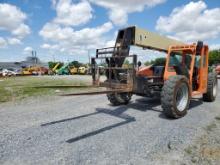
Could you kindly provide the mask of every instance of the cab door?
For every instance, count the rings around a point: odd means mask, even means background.
[[[201,51],[201,56],[199,74],[199,86],[198,91],[202,93],[206,93],[207,89],[208,73],[208,48],[207,46],[203,46],[202,50]]]

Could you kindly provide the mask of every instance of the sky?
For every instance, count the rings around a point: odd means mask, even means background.
[[[189,43],[197,42],[199,39],[210,45],[210,49],[220,49],[220,0],[214,0],[195,1],[185,0],[108,0],[0,0],[0,61],[20,61],[31,55],[31,51],[34,50],[37,52],[37,56],[43,61],[53,61],[53,60],[66,62],[76,60],[83,62],[88,62],[88,53],[92,57],[95,53],[95,49],[104,47],[113,46],[118,29],[133,25],[173,38]],[[151,60],[161,55],[154,52],[147,52],[134,48],[143,60]]]

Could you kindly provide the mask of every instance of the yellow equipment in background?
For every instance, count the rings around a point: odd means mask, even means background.
[[[69,69],[71,74],[73,75],[78,73],[78,69],[75,67],[73,67]]]
[[[82,66],[83,67],[79,67],[78,70],[78,74],[82,74],[83,75],[87,74],[88,69],[87,68]]]
[[[22,75],[32,75],[32,72],[30,68],[26,68],[22,69]]]
[[[59,62],[53,67],[52,71],[55,72],[58,67],[59,67],[60,63]]]
[[[31,67],[24,68],[22,69],[21,74],[22,75],[43,75],[48,74],[48,69],[44,67],[40,66],[29,66]]]

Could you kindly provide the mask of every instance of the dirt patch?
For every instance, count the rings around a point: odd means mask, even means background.
[[[188,160],[188,163],[200,164],[204,164],[204,165],[208,164],[212,165],[220,164],[220,116],[216,116],[218,117],[215,117],[215,121],[208,125],[204,130],[205,130],[205,134],[202,136],[196,139],[194,143],[190,146],[185,149],[185,156],[184,160]]]
[[[219,158],[220,160],[220,148],[203,148],[201,152],[202,156],[205,157],[214,159],[218,159]]]
[[[171,146],[169,142],[168,144],[168,152],[164,153],[165,152],[158,154],[154,157],[154,164],[165,164],[180,165],[178,164],[185,165],[193,165],[191,164],[200,165],[219,165],[220,163],[220,116],[216,116],[212,122],[208,125],[204,127],[202,133],[195,137],[189,145],[180,147],[179,143],[181,142],[179,141],[178,141],[172,145]]]

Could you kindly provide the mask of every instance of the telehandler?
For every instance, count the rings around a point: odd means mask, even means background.
[[[116,41],[115,46],[96,50],[96,57],[91,59],[91,66],[93,82],[93,85],[97,87],[106,87],[106,91],[87,93],[69,94],[69,96],[74,95],[82,95],[107,93],[107,97],[111,104],[115,105],[128,104],[133,94],[146,97],[161,96],[161,102],[164,114],[168,117],[175,118],[180,118],[187,114],[191,98],[195,96],[202,96],[204,101],[213,102],[217,95],[217,75],[214,73],[208,73],[208,60],[209,50],[208,45],[203,44],[200,40],[196,43],[190,45],[147,31],[138,28],[134,26],[123,29],[119,30]],[[142,62],[137,62],[137,55],[129,55],[130,47],[133,46],[137,46],[146,49],[150,49],[167,53],[165,66],[155,66],[140,68]],[[98,61],[100,60],[106,63],[105,67],[106,81],[101,81],[99,72]],[[131,67],[122,67],[126,58],[131,58],[132,62]]]

